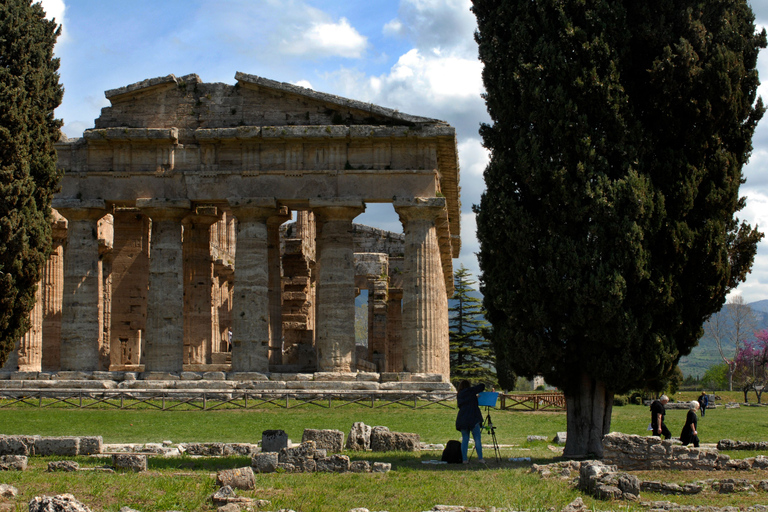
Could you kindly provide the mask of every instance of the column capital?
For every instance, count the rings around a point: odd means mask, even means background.
[[[101,199],[96,199],[84,200],[73,198],[55,198],[52,202],[52,207],[62,216],[69,220],[75,221],[78,220],[97,220],[107,213],[105,201]]]
[[[218,209],[214,206],[207,206],[203,207],[197,207],[182,219],[184,223],[191,226],[204,228],[210,226],[219,220]]]
[[[136,200],[136,207],[153,220],[157,221],[164,220],[180,220],[190,213],[191,206],[191,201],[187,199],[145,198],[140,198]]]
[[[275,197],[252,197],[250,198],[228,198],[228,203],[238,221],[242,221],[265,220],[271,216],[278,215],[280,211],[277,205]]]
[[[289,220],[292,218],[290,209],[286,206],[280,206],[275,214],[269,217],[267,222],[269,226],[277,225],[278,226]]]
[[[398,198],[393,201],[393,205],[402,222],[414,220],[432,220],[436,221],[442,216],[446,209],[446,200],[442,197],[416,197],[412,198]]]
[[[365,204],[360,200],[339,198],[337,199],[310,199],[309,203],[310,207],[320,221],[337,220],[346,220],[350,221],[365,211]]]

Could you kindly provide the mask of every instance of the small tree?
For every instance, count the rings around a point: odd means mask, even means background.
[[[39,3],[32,4],[31,0],[4,0],[0,5],[0,367],[18,340],[29,328],[28,316],[35,303],[35,295],[42,268],[50,250],[51,241],[50,222],[52,196],[58,187],[61,175],[56,166],[56,155],[53,145],[60,135],[61,121],[53,117],[54,109],[60,104],[63,92],[58,73],[59,60],[53,57],[53,48],[60,30],[55,22],[46,19],[44,10]]]
[[[744,394],[745,402],[748,402],[748,392],[751,390],[756,393],[758,403],[761,403],[761,396],[763,388],[768,380],[768,330],[763,330],[755,334],[755,340],[744,342],[744,346],[739,350],[735,358],[735,366],[734,377]]]
[[[729,369],[728,365],[724,363],[716,364],[709,367],[702,377],[701,380],[702,389],[719,390],[724,390],[728,388],[728,375]]]
[[[455,292],[453,297],[454,305],[449,307],[450,321],[450,355],[451,377],[453,382],[465,379],[483,382],[491,386],[497,385],[497,378],[495,368],[495,358],[490,342],[486,337],[488,323],[484,319],[485,312],[481,300],[470,295],[474,281],[470,280],[471,274],[463,265],[454,274]]]
[[[756,328],[757,322],[753,310],[744,300],[742,296],[738,295],[729,299],[724,307],[709,318],[705,324],[705,333],[714,340],[723,361],[728,367],[728,390],[733,391],[733,376],[735,369],[735,359],[742,345]]]

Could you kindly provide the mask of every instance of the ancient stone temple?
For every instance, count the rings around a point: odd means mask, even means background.
[[[237,72],[235,85],[202,82],[197,75],[159,77],[105,92],[111,103],[80,140],[63,140],[56,145],[59,165],[65,172],[61,190],[54,199],[54,251],[44,272],[31,328],[5,366],[6,372],[135,371],[149,379],[185,371],[223,371],[232,374],[310,372],[404,372],[442,375],[445,383],[449,374],[449,356],[447,300],[453,290],[452,259],[460,253],[460,211],[455,130],[448,124]],[[369,203],[391,203],[401,220],[404,234],[391,233],[353,223]],[[368,346],[355,345],[355,297],[362,289],[368,292]]]

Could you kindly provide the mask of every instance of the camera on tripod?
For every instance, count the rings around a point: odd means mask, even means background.
[[[496,461],[500,462],[500,451],[496,436],[496,428],[492,421],[490,414],[490,409],[495,408],[499,393],[492,391],[490,392],[482,392],[478,394],[478,406],[486,406],[486,416],[481,426],[485,431],[491,435]]]

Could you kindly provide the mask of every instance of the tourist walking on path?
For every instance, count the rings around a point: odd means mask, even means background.
[[[474,440],[479,462],[484,463],[481,440],[481,425],[483,420],[481,411],[479,407],[477,395],[485,389],[485,385],[481,383],[473,387],[468,380],[462,380],[459,385],[457,396],[457,404],[459,408],[456,420],[456,429],[460,431],[462,435],[461,451],[463,463],[468,463],[468,454],[469,436],[471,431]]]
[[[664,422],[665,410],[665,404],[670,400],[666,395],[662,395],[658,400],[654,400],[650,406],[651,414],[651,423],[652,431],[654,436],[664,436],[664,439],[671,439],[671,433]]]
[[[702,391],[701,395],[698,398],[698,402],[700,406],[701,414],[702,418],[705,414],[705,411],[708,405],[708,397],[705,391]]]
[[[691,401],[684,425],[680,435],[680,439],[684,447],[685,446],[692,443],[694,447],[699,447],[700,442],[698,437],[697,426],[697,418],[696,410],[699,409],[700,405],[698,401]]]

